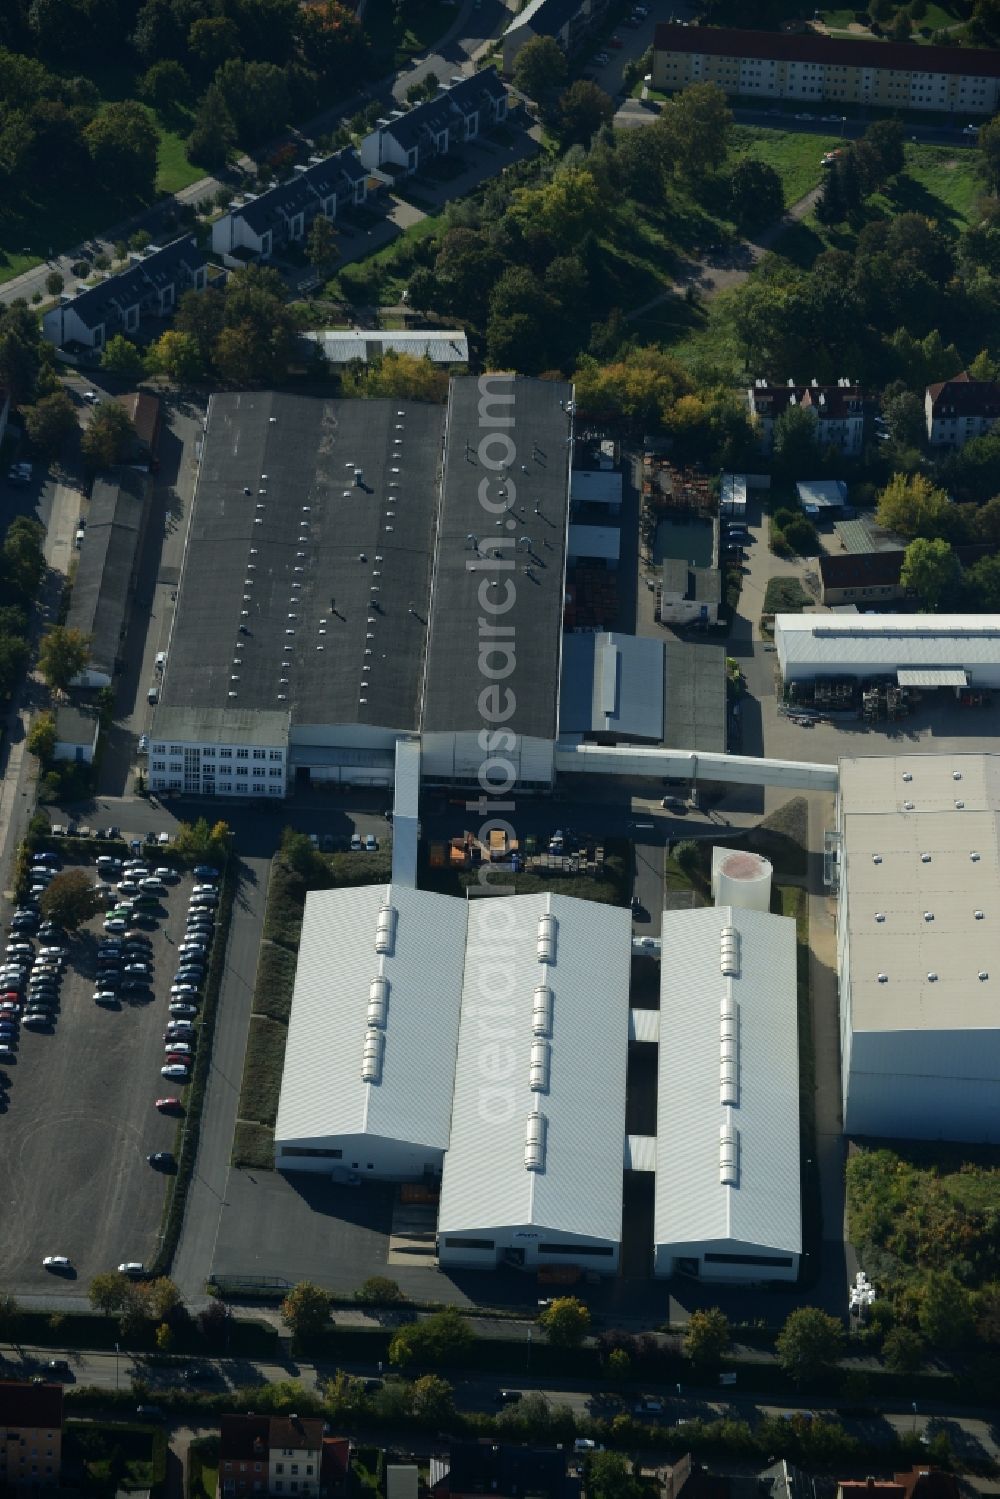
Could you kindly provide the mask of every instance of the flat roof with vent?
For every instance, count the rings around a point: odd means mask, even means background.
[[[319,1144],[347,1137],[370,1136],[443,1151],[448,1145],[465,942],[465,902],[395,884],[309,893],[302,929],[275,1136],[277,1146]]]
[[[851,1023],[853,1031],[939,1031],[997,1029],[1000,1019],[1000,755],[919,754],[847,759],[840,761],[841,919],[846,922]]]
[[[963,670],[1000,663],[1000,615],[806,615],[778,614],[775,620],[775,643],[782,672],[803,675],[812,670],[822,674],[855,667],[894,674],[900,671],[937,672],[948,669]]]
[[[659,1246],[731,1243],[789,1256],[801,1253],[798,1067],[795,924],[790,918],[733,907],[664,912],[662,933],[654,1241]]]
[[[630,914],[626,909],[543,893],[472,902],[468,908],[468,937],[450,1145],[445,1161],[438,1227],[439,1235],[515,1227],[531,1227],[618,1243],[621,1237],[622,1173],[629,1007]]]
[[[452,379],[449,393],[442,501],[435,562],[422,726],[424,732],[479,731],[483,725],[481,692],[493,680],[510,693],[516,708],[504,726],[515,734],[556,739],[562,632],[569,482],[572,387],[568,383],[503,375]],[[484,625],[491,622],[510,634],[493,638],[515,642],[509,674],[499,652],[484,663],[480,654],[488,639]]]
[[[444,408],[405,400],[331,400],[289,393],[241,392],[212,396],[161,699],[168,709],[234,708],[290,712],[293,725],[371,724],[401,730],[417,729]]]

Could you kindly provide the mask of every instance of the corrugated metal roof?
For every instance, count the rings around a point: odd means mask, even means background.
[[[629,1012],[629,1040],[639,1042],[658,1043],[660,1032],[660,1018],[658,1010],[650,1010],[631,1008]]]
[[[467,363],[469,356],[467,335],[461,330],[319,330],[307,332],[303,336],[313,342],[319,343],[327,360],[332,364],[343,364],[353,359],[360,359],[366,362],[390,350],[419,357],[428,357],[432,362],[447,365]]]
[[[847,484],[841,480],[807,480],[796,482],[796,488],[798,499],[803,508],[840,508],[847,500]]]
[[[619,506],[622,500],[622,473],[614,470],[574,470],[571,479],[570,495],[572,504],[602,504],[614,507]]]
[[[787,664],[801,670],[829,671],[841,666],[857,666],[896,671],[899,667],[934,668],[1000,664],[1000,615],[894,615],[890,614],[850,616],[777,614],[775,621],[775,640],[783,673]]]
[[[852,1029],[856,1032],[997,1029],[1000,1009],[1000,755],[915,754],[841,761],[841,923],[847,926],[846,958]]]
[[[628,1135],[625,1140],[623,1164],[625,1169],[653,1173],[656,1168],[656,1136]]]
[[[401,739],[396,742],[392,850],[392,882],[416,888],[419,833],[419,799],[421,755],[419,741],[414,739]]]
[[[560,734],[617,733],[628,738],[644,738],[658,743],[662,740],[664,720],[664,646],[662,641],[620,634],[590,632],[564,635],[560,696]]]
[[[630,958],[630,913],[624,909],[546,893],[476,901],[469,905],[469,931],[450,1147],[445,1161],[438,1226],[439,1234],[527,1225],[614,1242],[620,1241]],[[552,987],[551,1059],[548,1091],[533,1092],[529,1085],[535,987],[542,983]],[[544,1170],[525,1169],[526,1119],[537,1106],[547,1119]],[[537,950],[539,917],[549,911],[557,922],[555,963],[540,963]]]
[[[968,673],[961,669],[946,668],[942,669],[901,669],[896,673],[899,686],[926,687],[953,686],[966,686],[968,682]]]
[[[465,905],[452,898],[391,884],[310,893],[306,902],[276,1128],[277,1142],[324,1140],[343,1135],[365,1134],[443,1150],[448,1145],[465,939]],[[381,1082],[368,1085],[360,1077],[371,982],[379,973],[390,981]],[[375,936],[379,910],[387,899],[398,911],[392,952],[376,954]]]
[[[600,559],[617,562],[620,556],[621,534],[619,528],[582,524],[570,524],[568,534],[568,556]]]
[[[796,967],[795,927],[792,919],[733,907],[713,907],[667,913],[663,916],[654,1237],[657,1246],[727,1240],[798,1254],[801,1248]],[[720,1020],[722,1001],[728,997],[738,1006],[738,1104],[733,1108],[720,1103]],[[738,1185],[725,1187],[720,1181],[720,1129],[731,1124],[739,1134]],[[721,934],[727,926],[738,930],[738,975],[722,974]]]

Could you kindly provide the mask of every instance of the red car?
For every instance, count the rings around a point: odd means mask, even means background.
[[[623,46],[623,41],[619,36],[613,35],[608,40],[607,45],[614,49],[621,49]]]
[[[181,1107],[181,1102],[179,1098],[175,1097],[158,1098],[155,1102],[155,1106],[158,1110],[167,1112],[178,1111]]]
[[[183,1066],[187,1068],[191,1067],[193,1059],[190,1053],[168,1052],[165,1056],[165,1065],[176,1065]]]

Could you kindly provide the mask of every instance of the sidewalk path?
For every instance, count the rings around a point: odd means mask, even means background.
[[[810,212],[822,189],[816,187],[790,207],[783,218],[759,235],[756,240],[742,242],[737,251],[741,262],[736,265],[717,262],[707,256],[682,262],[672,286],[627,314],[627,320],[635,320],[675,296],[683,296],[689,287],[696,287],[702,300],[710,300],[720,292],[743,283],[757,264],[789,226],[800,221]]]

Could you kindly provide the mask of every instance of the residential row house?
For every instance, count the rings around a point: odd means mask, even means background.
[[[209,259],[193,235],[186,235],[163,247],[149,246],[145,251],[131,255],[129,267],[91,286],[81,286],[73,293],[61,295],[57,306],[43,316],[43,335],[57,347],[71,350],[75,347],[100,352],[113,337],[120,334],[134,340],[141,334],[160,331],[165,320],[172,315],[182,294],[189,290],[203,291],[208,283],[210,268]]]
[[[508,114],[508,92],[493,66],[469,76],[454,76],[435,96],[405,111],[393,110],[388,117],[378,121],[375,128],[362,142],[359,149],[361,162],[367,169],[394,177],[412,175],[428,165],[434,158],[447,155],[455,148],[468,143],[504,122]]]
[[[991,430],[1000,415],[1000,383],[973,379],[966,371],[950,380],[929,385],[925,392],[925,418],[928,442],[933,447],[961,448],[968,441]]]
[[[772,451],[774,424],[778,417],[791,407],[800,406],[811,413],[816,421],[818,446],[835,448],[845,456],[855,456],[861,453],[864,435],[864,403],[860,387],[848,378],[840,378],[835,385],[821,385],[815,380],[802,386],[790,379],[784,386],[758,378],[747,392],[750,417],[758,432],[761,451],[767,455]]]
[[[799,34],[664,23],[655,32],[652,78],[654,88],[672,93],[695,82],[715,82],[728,96],[793,100],[813,104],[862,104],[898,110],[924,110],[989,116],[1000,104],[1000,51],[973,48],[924,46],[880,40],[834,38],[807,30]]]
[[[363,205],[366,200],[368,179],[366,170],[353,148],[347,147],[325,158],[311,157],[307,164],[296,165],[290,178],[259,194],[244,194],[212,227],[212,249],[226,265],[234,267],[252,260],[268,260],[286,246],[303,241],[319,216],[332,222],[346,209]]]
[[[63,1390],[59,1384],[34,1384],[24,1381],[0,1380],[0,1493],[30,1491],[60,1484],[62,1464]]]
[[[961,1490],[954,1474],[926,1464],[918,1465],[907,1471],[895,1473],[892,1480],[884,1480],[873,1477],[855,1481],[841,1481],[837,1488],[837,1499],[960,1499]]]
[[[218,1499],[241,1499],[254,1495],[298,1496],[302,1499],[343,1499],[350,1462],[349,1440],[327,1436],[321,1418],[294,1416],[227,1415],[221,1419],[218,1471]]]
[[[528,0],[527,4],[509,24],[503,36],[503,70],[506,75],[510,74],[518,53],[527,42],[539,37],[551,37],[568,54],[574,52],[599,26],[608,10],[608,0]]]

